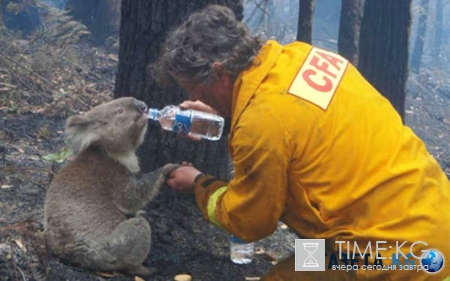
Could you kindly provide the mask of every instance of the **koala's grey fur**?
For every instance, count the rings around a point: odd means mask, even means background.
[[[142,143],[147,128],[146,105],[141,101],[131,98],[121,98],[98,106],[85,114],[68,117],[66,124],[66,134],[75,155],[53,180],[47,192],[45,203],[45,233],[47,244],[52,253],[64,261],[96,271],[122,271],[131,275],[150,276],[155,270],[142,265],[150,250],[151,236],[151,228],[146,219],[140,215],[140,211],[157,193],[167,177],[179,165],[169,164],[152,172],[144,174],[138,178],[139,166],[135,151]]]

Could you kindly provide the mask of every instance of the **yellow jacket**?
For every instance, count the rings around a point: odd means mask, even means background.
[[[446,264],[450,258],[450,211],[449,182],[439,165],[427,151],[423,142],[407,127],[403,125],[401,119],[388,100],[378,93],[353,66],[340,56],[298,42],[282,46],[271,40],[263,47],[253,65],[237,78],[234,88],[231,132],[229,136],[229,148],[235,168],[234,178],[228,183],[211,180],[211,176],[202,178],[196,185],[197,203],[207,219],[245,240],[252,241],[265,237],[275,230],[280,219],[303,238],[324,238],[336,249],[335,240],[360,241],[359,247],[370,241],[408,241],[407,245],[416,241],[425,241],[428,247],[417,245],[416,250],[434,248],[447,257]],[[388,257],[393,253],[389,249],[385,253]]]

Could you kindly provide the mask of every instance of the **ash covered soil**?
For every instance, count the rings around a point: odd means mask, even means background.
[[[31,90],[18,91],[20,87],[10,87],[9,96],[0,101],[0,280],[140,280],[133,276],[125,276],[118,273],[97,273],[61,263],[46,252],[43,236],[43,207],[46,190],[53,177],[63,164],[59,160],[64,158],[65,145],[63,135],[64,122],[68,115],[88,109],[111,98],[117,59],[114,54],[97,51],[85,55],[94,65],[87,69],[74,66],[64,68],[72,80],[55,80],[59,88],[55,90],[42,91],[43,86],[36,86],[35,94],[30,94]],[[146,217],[152,226],[153,234],[151,251],[145,264],[157,268],[159,273],[147,280],[172,280],[176,274],[189,273],[194,280],[244,280],[248,277],[260,277],[275,263],[293,252],[295,235],[281,223],[274,234],[256,243],[257,253],[252,264],[246,265],[234,265],[229,258],[228,234],[203,220],[192,195],[175,193],[166,188],[146,207]],[[412,76],[409,80],[405,122],[423,139],[446,173],[450,174],[450,92],[449,82],[436,80],[431,70],[418,76]],[[0,75],[6,85],[13,86],[16,82],[4,66],[0,67]],[[36,80],[20,83],[42,83]],[[73,77],[80,77],[75,82]],[[18,97],[15,101],[12,94]]]

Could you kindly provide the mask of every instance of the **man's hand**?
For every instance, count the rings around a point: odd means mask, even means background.
[[[169,176],[166,181],[169,186],[173,189],[177,191],[190,192],[194,192],[195,188],[194,179],[198,175],[202,173],[190,164],[184,162],[181,167],[174,170]]]
[[[191,109],[209,113],[216,114],[218,112],[211,107],[198,100],[195,101],[187,100],[179,104],[180,108],[182,109]]]

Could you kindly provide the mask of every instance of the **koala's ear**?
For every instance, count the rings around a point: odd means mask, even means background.
[[[85,127],[89,125],[92,122],[87,116],[83,115],[75,115],[69,117],[66,122],[66,128],[75,127],[73,126]]]
[[[76,115],[68,118],[66,122],[66,127],[65,131],[67,140],[71,146],[74,153],[77,154],[83,151],[89,147],[93,143],[99,140],[100,138],[99,134],[93,130],[89,130],[91,124],[96,123],[85,115]]]

